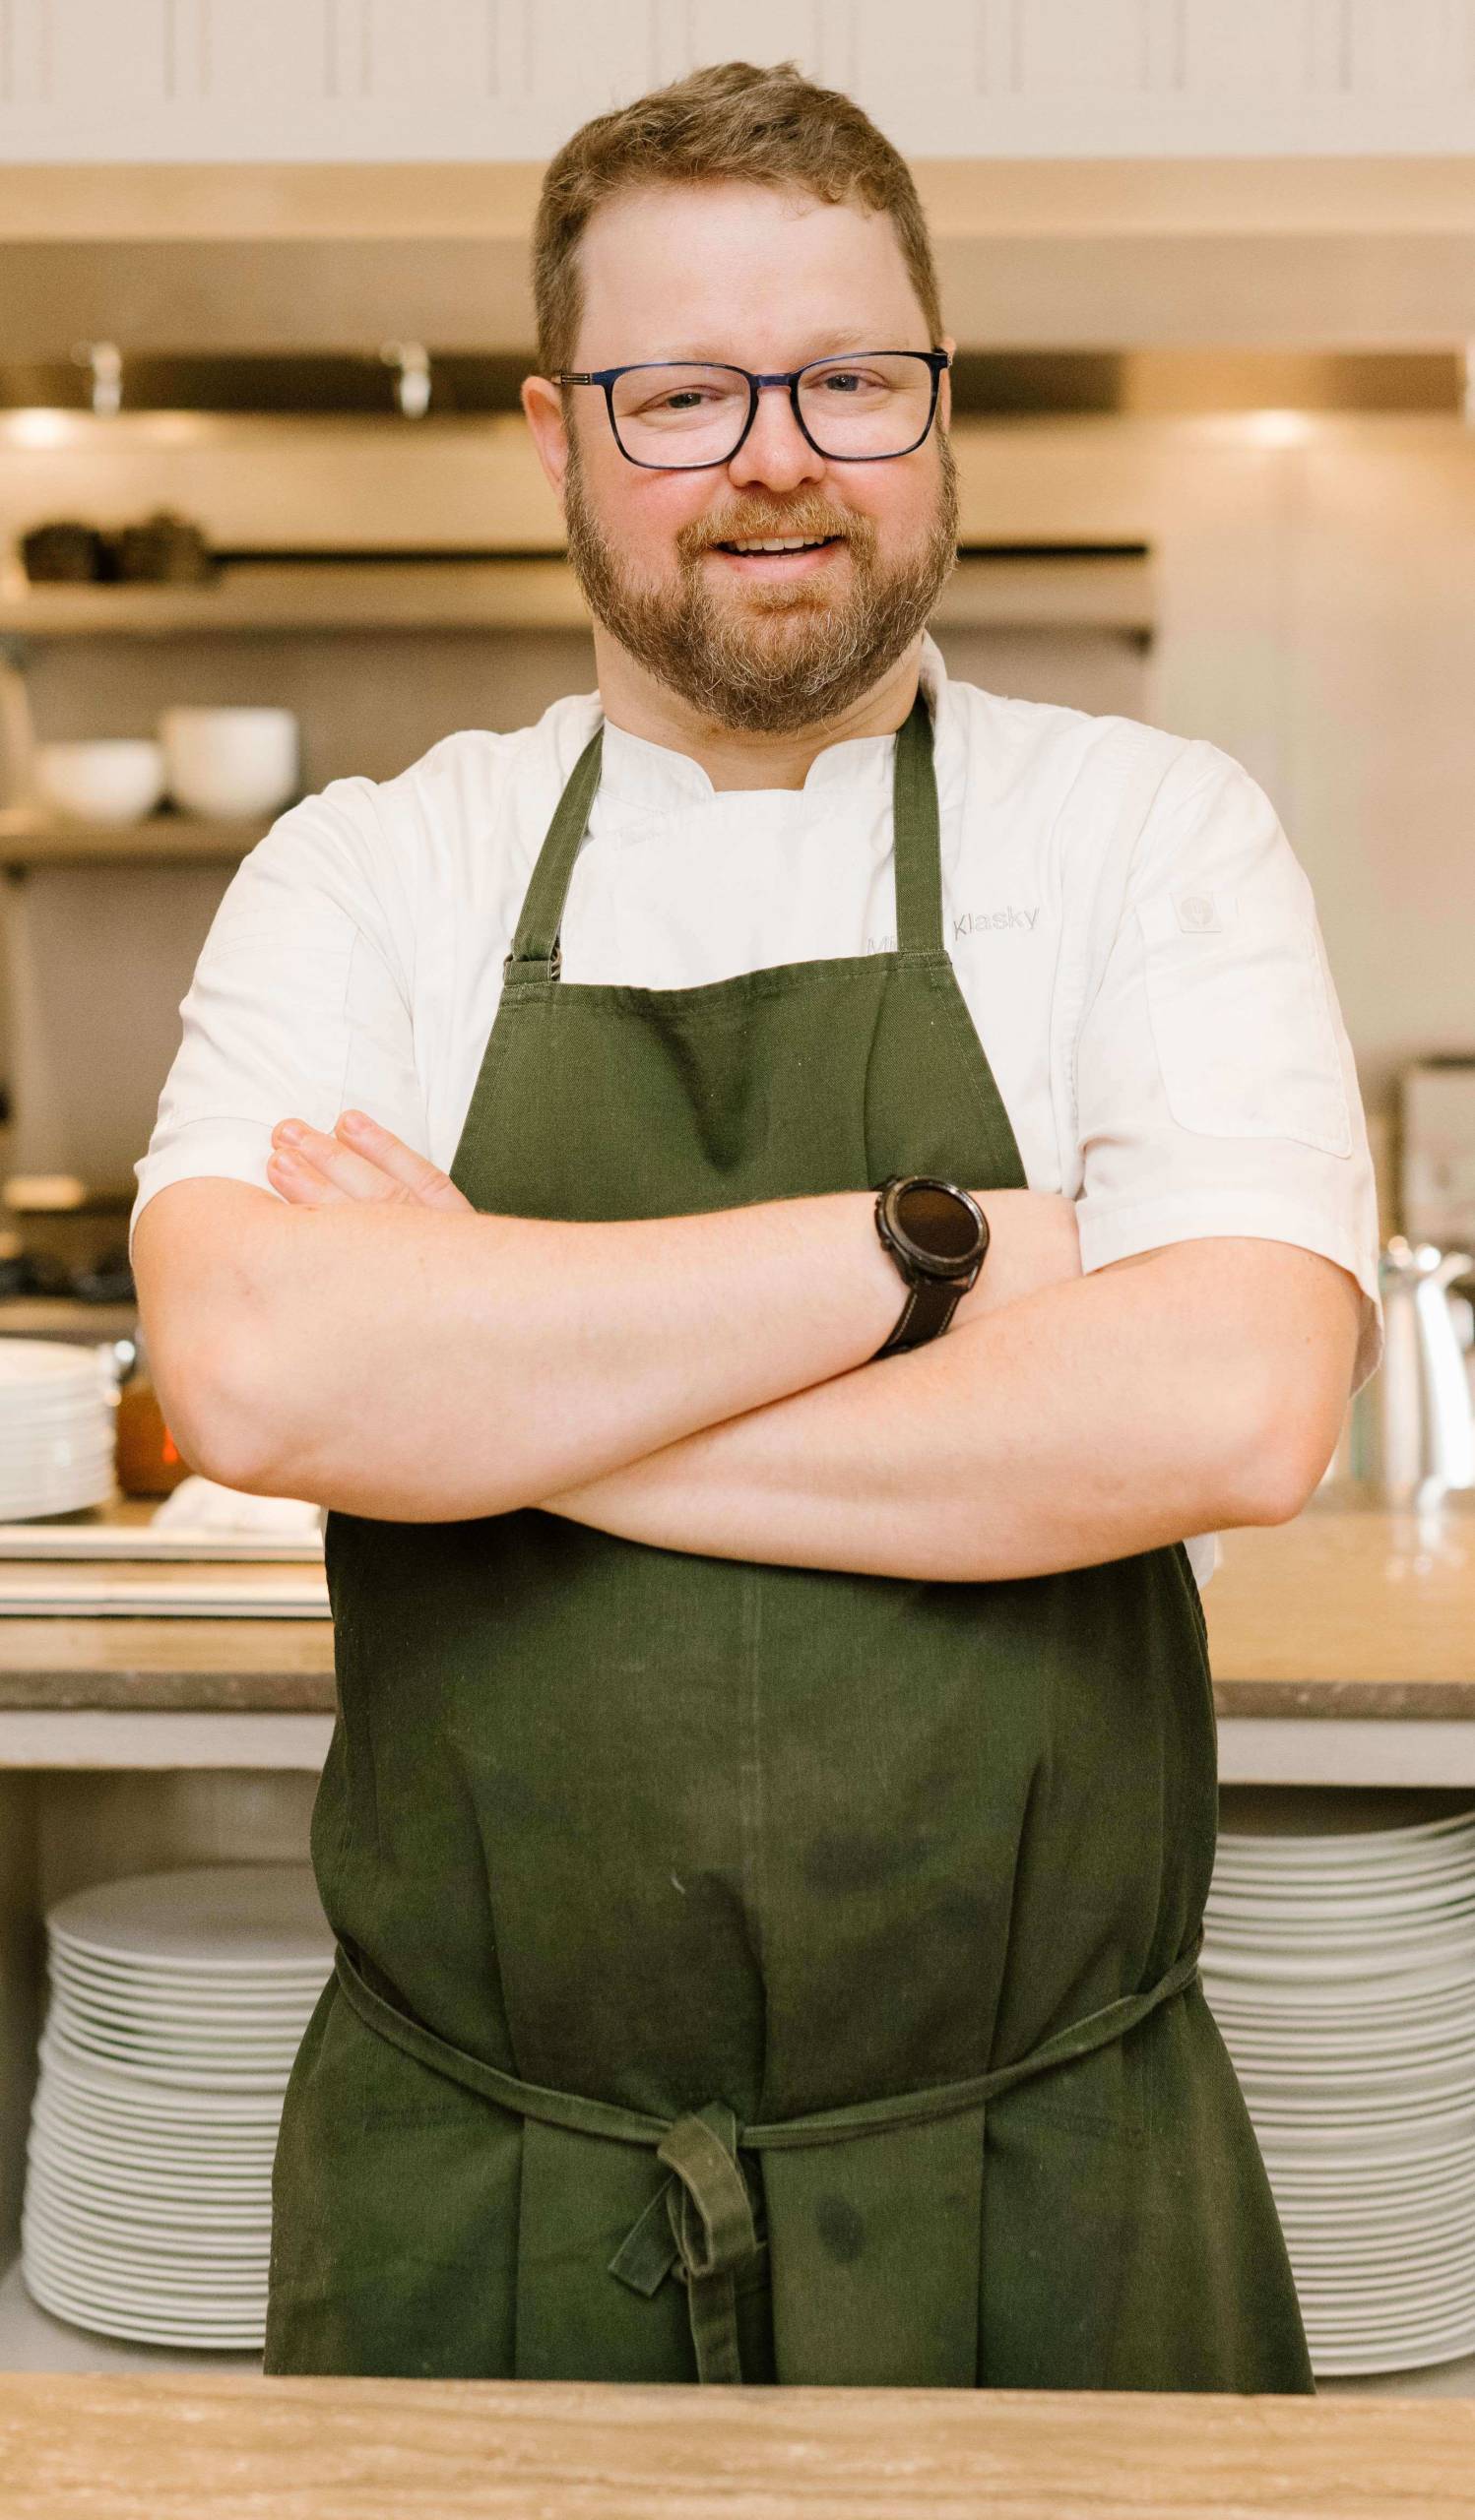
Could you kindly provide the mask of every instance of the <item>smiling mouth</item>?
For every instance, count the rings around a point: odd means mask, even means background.
[[[717,543],[711,547],[727,556],[738,558],[792,558],[807,555],[837,546],[844,537],[833,536],[825,537],[779,537],[737,540]]]

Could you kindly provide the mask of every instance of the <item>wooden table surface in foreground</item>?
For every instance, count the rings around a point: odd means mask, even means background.
[[[545,2383],[265,2379],[241,2375],[80,2378],[0,2374],[0,2510],[7,2520],[1468,2520],[1475,2511],[1475,2401],[841,2389],[711,2389]]]

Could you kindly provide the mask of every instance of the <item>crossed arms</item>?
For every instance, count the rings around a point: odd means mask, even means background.
[[[869,1192],[795,1199],[660,1222],[571,1225],[478,1215],[439,1172],[383,1131],[328,1135],[307,1130],[271,1192],[211,1176],[159,1191],[139,1219],[134,1255],[145,1334],[166,1417],[188,1461],[227,1484],[396,1520],[455,1519],[535,1505],[634,1541],[683,1551],[928,1580],[999,1580],[1108,1560],[1214,1528],[1291,1518],[1331,1457],[1349,1391],[1360,1296],[1348,1273],[1299,1245],[1240,1237],[1179,1242],[1081,1276],[1070,1203],[1031,1191],[983,1193],[993,1237],[983,1276],[941,1341],[872,1364],[900,1310],[901,1284],[874,1234]]]

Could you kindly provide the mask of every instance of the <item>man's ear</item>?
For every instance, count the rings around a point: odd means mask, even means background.
[[[568,437],[560,389],[547,378],[534,375],[525,378],[520,389],[521,402],[545,474],[561,501],[569,454]]]
[[[938,418],[943,431],[949,431],[951,424],[951,371],[943,371],[939,384]],[[936,346],[948,352],[950,358],[956,356],[957,344],[953,338],[943,334]]]

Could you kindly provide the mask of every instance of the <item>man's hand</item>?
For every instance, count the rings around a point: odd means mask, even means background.
[[[365,1202],[419,1205],[449,1211],[470,1212],[471,1204],[447,1175],[367,1115],[353,1109],[341,1114],[330,1136],[295,1118],[284,1119],[273,1132],[273,1151],[267,1168],[274,1187],[293,1206],[321,1207]]]

